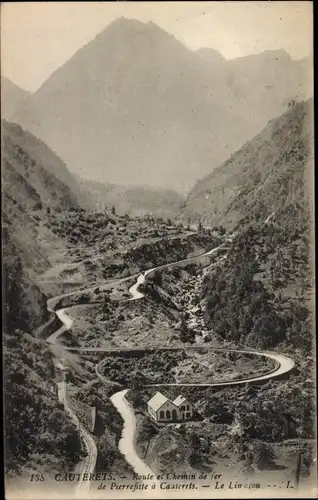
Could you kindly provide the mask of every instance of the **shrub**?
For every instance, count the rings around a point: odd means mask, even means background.
[[[253,448],[253,456],[254,462],[259,470],[270,469],[275,468],[275,460],[276,456],[272,446],[265,442],[258,441],[254,443]]]

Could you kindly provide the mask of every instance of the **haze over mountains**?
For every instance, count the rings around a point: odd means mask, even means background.
[[[41,88],[26,100],[12,118],[39,137],[65,161],[70,171],[83,177],[103,182],[130,185],[145,184],[156,187],[169,187],[184,191],[223,162],[234,151],[263,128],[269,119],[282,113],[291,99],[301,99],[311,95],[311,82],[305,60],[293,61],[285,51],[273,51],[228,61],[212,49],[190,50],[155,24],[121,18],[115,21],[93,40],[81,49],[65,64],[51,75]]]
[[[65,163],[39,139],[16,124],[3,120],[2,124],[3,166],[3,180],[5,184],[5,207],[7,208],[13,204],[13,212],[16,216],[19,211],[30,210],[45,208],[66,210],[75,206],[93,210],[110,211],[113,206],[118,214],[141,216],[148,214],[160,217],[171,217],[178,212],[185,198],[175,191],[144,186],[128,186],[84,180],[79,176],[70,174]],[[25,223],[21,223],[22,228]]]
[[[104,210],[110,211],[114,207],[117,215],[143,216],[147,214],[151,214],[157,217],[172,217],[179,212],[181,205],[185,202],[185,197],[175,191],[167,189],[156,188],[149,186],[135,185],[137,186],[126,186],[118,184],[105,183],[89,180],[84,180],[76,176],[80,187],[81,187],[83,195],[87,197],[87,202],[91,204],[94,208],[101,211]]]
[[[11,117],[27,97],[29,94],[29,92],[21,88],[15,84],[9,79],[5,77],[1,77],[1,117],[6,119],[10,119]]]

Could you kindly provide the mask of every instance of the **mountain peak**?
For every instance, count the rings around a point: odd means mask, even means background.
[[[129,26],[144,26],[147,24],[135,18],[128,18],[124,16],[122,16],[117,18],[104,29],[107,29],[112,26],[115,26],[122,25],[126,27]]]
[[[292,60],[292,59],[289,53],[284,49],[277,49],[275,50],[266,50],[262,53],[265,55],[271,57],[280,58],[278,59]]]
[[[292,61],[292,59],[290,55],[283,49],[276,49],[272,50],[266,50],[262,52],[257,54],[252,54],[251,56],[247,56],[245,57],[250,57],[257,58],[260,60],[269,60],[267,61],[278,60],[284,62],[288,62]]]
[[[5,85],[8,86],[12,87],[16,89],[20,89],[18,90],[27,93],[25,94],[29,93],[29,92],[16,84],[11,80],[9,78],[2,75],[1,76],[1,86]]]
[[[197,54],[204,60],[208,62],[219,63],[225,63],[226,61],[224,57],[215,49],[207,47],[205,47],[197,50],[196,51]]]
[[[226,157],[281,111],[286,99],[291,100],[298,94],[302,77],[297,68],[290,70],[294,63],[286,64],[288,72],[280,70],[280,62],[261,56],[249,56],[232,64],[224,60],[217,50],[206,48],[198,53],[189,49],[173,36],[152,22],[147,23],[123,17],[117,19],[93,40],[80,49],[43,84],[14,115],[14,120],[40,138],[65,161],[71,171],[88,173],[91,178],[117,184],[147,184],[155,186],[169,185],[181,191],[191,185],[198,176],[202,176],[214,165],[221,164]],[[218,62],[212,63],[199,57],[200,52]]]
[[[133,18],[119,17],[110,24],[100,33],[95,37],[95,41],[104,44],[108,44],[112,43],[113,47],[120,45],[126,45],[132,43],[139,43],[143,44],[143,40],[147,45],[147,42],[157,40],[160,44],[160,41],[166,39],[166,40],[171,39],[177,41],[174,36],[167,32],[155,23],[151,21],[143,22],[137,19]],[[91,45],[92,41],[87,44]]]
[[[143,31],[148,31],[150,28],[160,30],[163,34],[165,31],[152,21],[144,22],[134,18],[127,18],[122,16],[122,17],[117,18],[104,29],[100,34],[102,34],[110,31],[125,30],[125,33],[133,32],[142,30]]]
[[[277,60],[281,62],[294,62],[289,53],[282,49],[275,49],[273,50],[266,50],[258,53],[254,53],[239,57],[231,59],[229,62],[234,64],[243,62],[244,61],[249,63],[251,62],[255,63],[256,62],[262,63],[265,62],[271,62]]]

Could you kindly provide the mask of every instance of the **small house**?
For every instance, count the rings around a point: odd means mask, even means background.
[[[191,419],[193,415],[193,407],[191,403],[184,397],[180,395],[173,401],[171,401],[165,396],[161,393],[157,392],[148,402],[147,406],[149,415],[157,422],[160,423],[175,422],[183,420]]]
[[[151,416],[155,421],[160,422],[170,422],[178,420],[178,410],[168,398],[159,392],[157,392],[148,402],[148,411]]]
[[[184,420],[191,419],[193,415],[193,407],[191,403],[184,396],[180,395],[173,401],[173,403],[179,410],[179,420]]]

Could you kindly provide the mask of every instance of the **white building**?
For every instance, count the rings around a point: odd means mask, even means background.
[[[173,403],[179,410],[179,420],[184,420],[192,418],[193,414],[193,407],[191,403],[184,397],[180,394],[173,402]]]
[[[158,392],[148,401],[148,411],[151,417],[157,422],[173,422],[192,419],[193,413],[193,407],[191,403],[184,397],[180,395],[173,401],[171,401],[165,396],[162,393]]]

